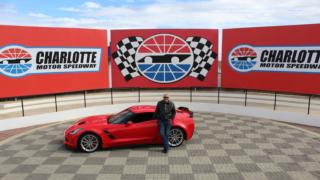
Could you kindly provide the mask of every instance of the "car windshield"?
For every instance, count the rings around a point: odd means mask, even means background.
[[[114,115],[109,117],[108,122],[111,124],[123,124],[127,123],[127,122],[130,118],[131,116],[132,118],[133,113],[127,109],[127,110],[122,111],[117,114]]]

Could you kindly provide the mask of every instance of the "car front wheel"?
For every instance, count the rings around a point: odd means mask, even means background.
[[[169,145],[172,147],[177,147],[181,145],[184,141],[184,131],[182,129],[178,128],[172,128],[169,134],[169,139],[168,137]]]
[[[100,140],[98,136],[94,134],[90,133],[87,133],[80,137],[79,142],[79,147],[81,151],[89,153],[96,151],[99,148],[100,144]]]

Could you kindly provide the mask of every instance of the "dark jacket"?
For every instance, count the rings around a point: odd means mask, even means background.
[[[167,103],[163,100],[162,100],[158,102],[156,108],[155,115],[158,120],[173,120],[175,118],[176,112],[175,106],[173,102],[171,101],[167,102]]]

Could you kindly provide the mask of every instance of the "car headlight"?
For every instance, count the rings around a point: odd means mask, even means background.
[[[73,130],[69,133],[72,135],[73,135],[80,131],[81,130],[83,129],[81,128],[77,128]]]

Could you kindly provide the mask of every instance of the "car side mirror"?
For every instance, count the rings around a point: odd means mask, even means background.
[[[128,121],[126,125],[126,127],[130,126],[134,123],[132,121]]]

